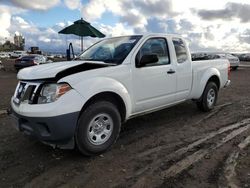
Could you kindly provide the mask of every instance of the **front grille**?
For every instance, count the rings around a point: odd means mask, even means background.
[[[23,101],[28,101],[28,103],[32,104],[34,103],[34,99],[36,95],[36,93],[40,85],[40,83],[30,82],[25,82],[21,81],[17,86],[14,97],[14,102],[18,104]]]

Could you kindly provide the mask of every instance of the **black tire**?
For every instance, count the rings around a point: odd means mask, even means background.
[[[197,107],[202,111],[206,112],[211,111],[214,107],[217,101],[218,94],[218,90],[217,85],[213,82],[209,82],[206,86],[204,91],[201,97],[197,103]],[[209,95],[208,97],[209,94],[214,94],[214,99],[213,101],[211,96],[210,102],[208,102],[209,98],[208,100]]]
[[[120,130],[121,126],[121,117],[118,110],[114,104],[110,102],[106,101],[99,101],[92,104],[85,109],[80,116],[77,127],[75,135],[76,144],[79,151],[83,154],[87,156],[91,156],[100,154],[104,152],[110,148],[116,141],[119,135]],[[106,140],[107,139],[104,143],[97,143],[97,139],[102,139],[103,135],[105,138],[99,142]],[[104,129],[111,132],[107,136],[103,133]],[[104,122],[108,120],[108,124]],[[98,128],[94,127],[96,126],[101,126]],[[107,119],[105,121],[105,115]],[[91,133],[92,131],[92,135],[90,135]],[[105,127],[106,125],[106,128],[102,128]]]

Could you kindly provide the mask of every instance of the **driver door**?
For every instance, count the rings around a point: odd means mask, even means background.
[[[165,106],[174,102],[175,102],[176,82],[176,77],[175,68],[170,59],[168,45],[166,38],[157,37],[148,39],[139,49],[134,60],[134,65],[141,59],[143,55],[157,55],[158,59],[158,62],[146,65],[142,67],[138,68],[135,65],[132,73],[133,80],[132,84],[134,95],[134,100],[135,106],[134,113],[141,112],[143,111]]]

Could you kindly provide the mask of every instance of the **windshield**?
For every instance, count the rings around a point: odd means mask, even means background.
[[[122,63],[132,49],[142,36],[137,35],[137,36],[116,37],[114,38],[105,39],[95,44],[82,53],[79,57],[80,60],[98,61],[102,61],[106,63],[108,63],[117,64],[117,65]]]

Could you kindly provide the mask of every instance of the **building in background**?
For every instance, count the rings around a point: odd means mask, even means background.
[[[2,44],[0,44],[0,51],[9,51],[20,50],[24,50],[25,44],[25,39],[22,35],[17,32],[16,32],[14,36],[14,43],[12,42],[6,38],[5,37],[5,42]]]
[[[15,33],[14,38],[14,43],[20,50],[24,50],[25,44],[25,38],[20,34]]]

